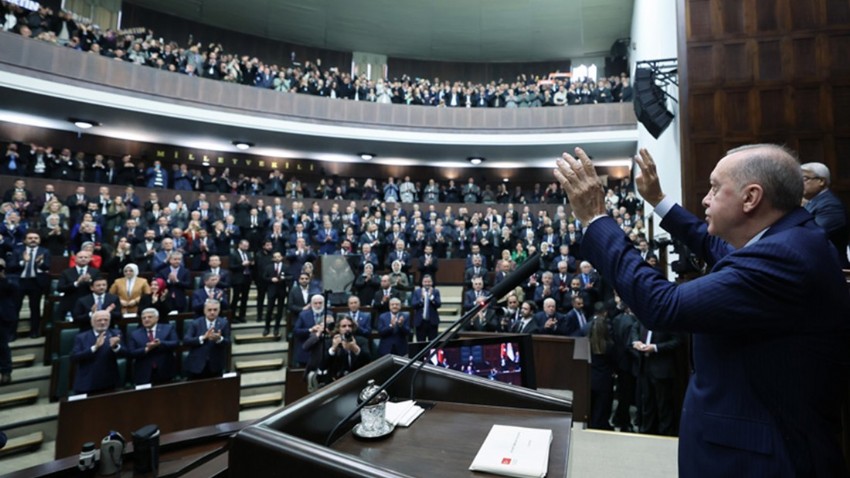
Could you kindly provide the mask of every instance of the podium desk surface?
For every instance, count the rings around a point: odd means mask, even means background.
[[[566,477],[572,417],[567,413],[443,402],[437,402],[433,409],[427,410],[408,428],[398,427],[387,439],[370,441],[357,438],[350,432],[338,439],[332,446],[334,450],[356,456],[364,461],[411,476],[468,477],[492,476],[467,470],[494,424],[553,430],[553,440],[550,447],[548,477]]]

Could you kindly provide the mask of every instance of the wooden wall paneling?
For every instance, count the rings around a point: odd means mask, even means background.
[[[744,33],[745,29],[745,1],[737,2],[720,2],[719,7],[722,24],[721,31],[724,35],[732,35]]]
[[[755,0],[755,10],[756,28],[757,32],[771,32],[779,30],[780,26],[780,0]]]
[[[750,83],[753,79],[753,67],[751,42],[737,42],[724,44],[722,51],[722,59],[718,64],[722,70],[725,84],[746,83]]]
[[[815,0],[801,1],[799,0],[791,0],[787,2],[790,8],[791,30],[804,30],[816,28],[822,24],[821,7],[821,0]]]
[[[824,124],[823,118],[825,111],[821,99],[821,88],[818,86],[795,88],[793,92],[794,116],[794,130],[807,131],[820,130]]]
[[[830,104],[832,107],[832,113],[833,117],[832,126],[834,130],[844,132],[850,133],[850,85],[837,85],[831,87],[831,99]]]
[[[786,62],[783,57],[783,42],[779,39],[756,41],[756,51],[755,58],[757,66],[755,69],[756,74],[755,79],[760,82],[775,81],[779,81],[783,80],[783,73],[787,68]]]
[[[713,22],[714,10],[712,0],[686,0],[688,6],[686,14],[687,39],[692,40],[697,40],[705,38],[711,38],[713,35]]]
[[[850,188],[850,161],[847,160],[850,158],[850,135],[846,136],[834,137],[834,146],[831,152],[836,159],[835,163],[831,165],[832,181],[832,185],[833,189],[843,189],[845,196]]]
[[[835,25],[850,24],[850,0],[826,0],[825,10],[826,12],[826,23],[829,25]]]
[[[823,135],[801,135],[796,138],[796,144],[794,148],[797,152],[801,163],[812,162],[819,162],[830,165],[827,152],[827,146]]]
[[[811,81],[817,78],[820,70],[818,66],[819,49],[817,47],[818,43],[816,38],[812,36],[806,36],[797,38],[791,38],[791,60],[790,62],[792,81]]]
[[[828,63],[829,73],[833,79],[842,78],[850,78],[850,34],[845,30],[841,34],[829,35],[828,40]]]
[[[689,131],[695,135],[715,133],[718,128],[718,112],[721,108],[721,100],[718,95],[710,91],[697,94],[693,94],[690,98],[691,100],[688,111],[688,116],[689,120],[687,123]]]
[[[789,101],[790,93],[789,89],[781,88],[772,88],[758,91],[758,98],[759,102],[755,112],[759,117],[758,128],[762,131],[772,132],[784,130],[788,127],[789,123],[790,108]]]
[[[751,136],[753,133],[753,101],[754,91],[747,89],[733,90],[725,92],[723,115],[724,123],[723,132],[725,136]]]
[[[711,44],[701,44],[688,47],[688,58],[687,73],[692,86],[696,87],[703,85],[715,84],[721,76],[721,68],[719,63],[716,59],[715,46]]]

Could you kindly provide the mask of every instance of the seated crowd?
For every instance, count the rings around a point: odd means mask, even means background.
[[[115,388],[113,362],[120,356],[133,358],[136,383],[169,381],[174,377],[175,343],[190,347],[187,377],[204,377],[221,373],[230,341],[230,323],[246,321],[248,291],[257,286],[256,318],[264,323],[264,334],[280,335],[284,313],[292,338],[293,366],[306,366],[320,385],[339,377],[384,354],[407,354],[408,341],[435,338],[440,321],[441,296],[437,280],[442,259],[464,260],[463,286],[464,312],[519,265],[539,250],[538,272],[494,306],[480,313],[468,326],[472,330],[578,336],[605,336],[595,349],[612,353],[641,340],[634,319],[625,328],[612,326],[629,312],[581,253],[582,226],[562,204],[532,215],[530,206],[492,203],[477,213],[462,205],[439,207],[426,194],[388,179],[382,196],[359,202],[346,198],[346,190],[326,209],[302,197],[334,185],[328,177],[311,187],[275,171],[266,185],[250,194],[210,170],[205,181],[229,185],[217,190],[202,188],[192,203],[183,200],[180,189],[168,190],[179,182],[159,164],[123,177],[155,189],[144,199],[137,197],[134,186],[112,181],[95,166],[104,160],[63,150],[58,161],[48,148],[34,146],[20,155],[12,142],[0,166],[0,174],[15,176],[14,186],[3,193],[0,256],[6,260],[10,282],[19,282],[17,311],[29,300],[31,334],[36,337],[42,329],[40,302],[50,288],[50,265],[56,258],[67,263],[57,280],[58,320],[74,321],[82,331],[71,355],[81,368],[93,367],[111,378],[101,383],[88,373],[77,374],[76,392]],[[609,210],[650,264],[657,261],[645,237],[642,205],[626,182],[606,197]],[[323,283],[313,272],[318,257],[354,255],[351,290],[344,307],[326,308]],[[81,181],[68,197],[59,197],[52,182],[36,193],[27,188],[26,177]],[[141,326],[126,338],[115,333],[114,323],[130,313],[140,317]],[[168,315],[182,312],[197,317],[178,338]],[[438,199],[480,201],[462,192],[435,195]],[[610,335],[624,340],[608,346]],[[284,195],[258,197],[282,189]],[[546,194],[528,196],[545,202]],[[353,178],[340,184],[358,185]]]
[[[72,14],[64,11],[55,16],[48,6],[31,12],[11,3],[3,2],[4,18],[3,29],[73,49],[172,72],[269,89],[324,97],[383,103],[426,105],[442,107],[503,107],[507,108],[575,105],[632,101],[633,91],[625,75],[598,79],[578,79],[574,82],[557,75],[552,81],[539,75],[520,75],[512,81],[500,79],[484,83],[417,78],[403,75],[397,78],[383,78],[376,81],[341,71],[337,67],[323,68],[320,60],[297,63],[293,57],[289,67],[226,51],[220,43],[210,43],[205,47],[200,41],[183,48],[175,41],[167,42],[154,37],[152,31],[139,28],[132,34],[122,34],[111,29],[103,33],[98,26],[75,21]]]

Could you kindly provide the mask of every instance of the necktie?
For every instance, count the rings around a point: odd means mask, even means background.
[[[276,263],[275,268],[275,272],[277,276],[280,276],[280,271],[281,273],[280,266],[281,268],[280,263]]]
[[[153,329],[148,329],[148,338],[149,342],[153,342],[155,339],[153,331]]]
[[[423,294],[424,305],[423,310],[423,316],[427,321],[429,309],[429,301],[430,295],[428,290],[427,289],[423,289],[424,293]]]
[[[30,278],[34,278],[36,274],[35,273],[36,249],[37,248],[29,248],[29,252],[30,260],[27,266],[27,275],[26,277]]]
[[[103,310],[103,297],[104,296],[101,295],[97,296],[97,310]]]
[[[586,321],[582,313],[582,312],[577,310],[577,316],[579,320],[580,329],[581,328],[585,327]]]

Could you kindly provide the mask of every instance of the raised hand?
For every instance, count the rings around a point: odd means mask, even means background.
[[[639,150],[639,155],[635,156],[635,161],[641,170],[640,175],[635,177],[635,181],[638,191],[645,200],[654,207],[665,197],[662,191],[657,173],[656,166],[652,157],[644,147]]]
[[[582,223],[586,224],[596,216],[606,214],[604,191],[590,159],[581,148],[575,148],[577,159],[565,152],[562,158],[557,160],[554,175],[567,195],[575,215]]]

